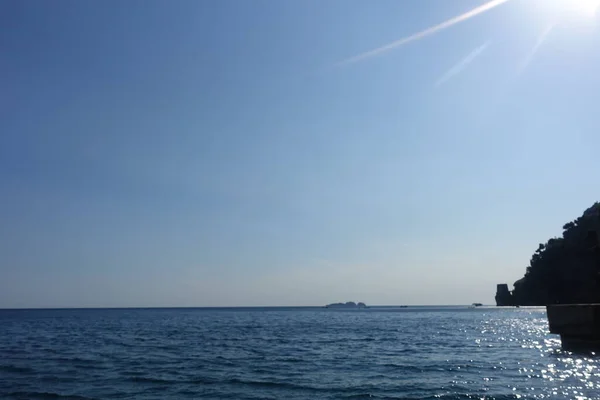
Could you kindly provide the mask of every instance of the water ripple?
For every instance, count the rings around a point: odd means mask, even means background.
[[[0,311],[0,397],[10,399],[192,399],[196,398],[267,399],[443,399],[597,399],[600,392],[600,358],[594,354],[578,354],[562,351],[558,338],[549,334],[544,309],[443,309],[372,310],[357,312],[319,309],[277,310],[246,309],[62,310]]]

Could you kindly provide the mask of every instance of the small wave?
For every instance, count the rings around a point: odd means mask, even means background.
[[[8,393],[8,396],[19,399],[28,399],[51,400],[57,399],[66,400],[97,400],[89,397],[74,395],[62,395],[58,393],[50,392],[31,392],[23,391],[21,392],[14,392]]]
[[[351,394],[340,397],[340,398],[345,399],[353,400],[368,399],[380,399],[381,397],[373,395],[368,393],[363,393],[365,394]]]
[[[147,377],[141,376],[132,376],[127,378],[128,382],[143,383],[149,383],[164,384],[168,384],[179,383],[178,381],[174,380],[158,378]]]
[[[97,360],[86,358],[78,357],[74,356],[76,357],[57,357],[49,358],[50,360],[64,362],[70,362],[85,363],[94,364],[98,362]]]
[[[253,368],[252,371],[253,374],[264,374],[264,375],[276,373],[277,371],[273,369],[267,368]]]
[[[273,360],[277,362],[294,363],[298,363],[305,362],[306,360],[296,357],[278,357]]]
[[[51,383],[74,382],[78,382],[76,377],[77,371],[69,371],[71,372],[64,373],[60,376],[54,375],[50,375],[36,376],[36,380],[40,382]]]
[[[225,382],[226,383],[239,384],[247,386],[259,387],[268,388],[278,388],[299,389],[311,389],[313,388],[296,385],[284,382],[266,381],[247,380],[235,378]]]
[[[378,365],[384,368],[395,369],[405,372],[421,373],[426,372],[434,372],[438,373],[443,372],[448,372],[452,369],[442,367],[438,365],[425,365],[421,366],[415,365],[407,365],[392,363],[386,363]]]
[[[94,369],[101,370],[106,368],[103,364],[103,361],[83,358],[77,357],[51,357],[53,358],[48,358],[48,362],[49,361],[57,362],[63,364],[69,364],[79,369]]]
[[[35,370],[29,367],[25,367],[12,365],[0,365],[0,371],[2,372],[15,373],[24,374],[31,373],[35,373]]]
[[[295,384],[279,381],[268,381],[248,380],[235,378],[227,381],[221,382],[227,384],[235,384],[253,387],[257,388],[274,389],[281,389],[300,390],[314,392],[326,392],[343,391],[346,389],[332,388],[322,388],[318,387]]]
[[[25,354],[26,355],[30,353],[29,351],[23,349],[5,348],[6,349],[2,349],[2,353],[6,356],[7,355],[21,355]]]
[[[200,384],[207,385],[221,383],[221,381],[214,379],[206,377],[196,377],[194,378],[186,381],[183,383],[196,384]]]
[[[403,395],[402,397],[392,396],[388,396],[380,394],[362,393],[358,393],[352,394],[336,396],[336,398],[352,400],[368,399],[375,400],[517,400],[515,399],[524,400],[533,400],[535,397],[520,397],[516,395],[480,395],[456,393],[447,394],[422,396],[416,395]]]
[[[401,397],[393,396],[393,397],[374,394],[368,393],[356,393],[358,394],[353,394],[338,396],[334,397],[337,399],[359,400],[363,399],[378,400],[429,400],[429,398],[426,399],[409,397]]]
[[[445,394],[441,395],[438,395],[417,399],[414,400],[481,400],[513,400],[517,399],[524,400],[533,400],[535,397],[526,397],[515,395],[485,395],[463,394]]]

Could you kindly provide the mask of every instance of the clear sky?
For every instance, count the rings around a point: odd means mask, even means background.
[[[588,0],[521,0],[486,2],[470,0],[306,0],[50,1],[0,0],[0,307],[315,305],[350,300],[376,304],[449,304],[492,303],[496,284],[520,279],[537,244],[561,233],[561,227],[599,199],[598,172],[600,168],[600,22]]]

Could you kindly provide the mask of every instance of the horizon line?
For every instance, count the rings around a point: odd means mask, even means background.
[[[0,311],[37,310],[133,310],[137,309],[141,310],[146,309],[245,309],[268,308],[325,308],[332,309],[322,305],[302,305],[288,306],[284,305],[278,306],[255,306],[252,305],[248,306],[133,306],[97,307],[0,307]],[[400,308],[413,307],[473,307],[473,303],[469,304],[383,304],[367,305],[367,308],[391,308],[396,307]],[[493,304],[484,304],[479,307],[500,307]],[[534,307],[544,307],[542,306],[531,306]]]

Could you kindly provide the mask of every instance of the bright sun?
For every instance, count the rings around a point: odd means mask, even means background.
[[[569,11],[578,13],[588,17],[594,17],[600,7],[600,0],[554,0],[560,8],[565,11]]]

